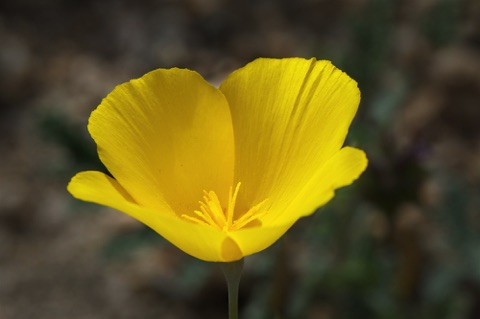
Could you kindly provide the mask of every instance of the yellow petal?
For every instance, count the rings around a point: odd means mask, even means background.
[[[188,254],[200,259],[207,261],[229,261],[238,260],[244,256],[237,244],[224,233],[216,230],[210,227],[188,222],[183,219],[179,218],[169,211],[168,205],[164,202],[160,212],[143,207],[137,204],[117,181],[100,172],[89,171],[80,173],[73,177],[68,186],[68,190],[75,198],[111,207],[123,212],[138,220],[153,229],[169,241]]]
[[[243,254],[248,255],[261,251],[270,246],[284,234],[295,222],[299,218],[313,213],[315,209],[329,201],[334,196],[334,192],[337,188],[351,184],[365,169],[367,165],[367,161],[365,153],[361,150],[350,147],[344,147],[333,156],[299,191],[295,189],[297,196],[291,202],[282,207],[278,205],[274,204],[270,207],[269,213],[262,219],[263,227],[246,228],[232,233],[231,236],[238,244]]]
[[[244,255],[249,255],[263,250],[271,245],[283,235],[295,222],[300,217],[313,213],[315,209],[329,201],[334,196],[334,192],[337,188],[351,184],[365,169],[367,165],[367,161],[364,151],[349,147],[345,147],[336,153],[304,186],[300,191],[297,191],[297,197],[293,199],[289,204],[283,207],[276,205],[272,205],[270,211],[262,221],[263,227],[246,228],[235,232],[230,235],[237,243]],[[305,213],[301,216],[299,212]]]
[[[234,153],[233,134],[229,107],[222,93],[217,89],[209,84],[196,72],[180,69],[161,69],[151,72],[140,78],[118,86],[104,99],[90,117],[88,128],[97,145],[100,158],[110,172],[123,188],[142,206],[152,209],[164,209],[165,202],[176,214],[190,213],[197,209],[204,190],[214,190],[224,201],[228,196],[228,191],[233,179],[233,159]]]
[[[366,168],[368,163],[367,157],[363,151],[352,147],[344,147],[332,156],[323,167],[316,172],[302,187],[296,194],[296,195],[286,207],[284,212],[275,216],[270,216],[278,223],[284,223],[288,224],[292,222],[292,219],[298,218],[297,213],[301,212],[303,216],[310,215],[317,208],[329,201],[334,195],[335,190],[341,187],[349,185],[355,181]]]
[[[237,244],[241,251],[246,256],[256,253],[263,250],[267,248],[277,241],[281,236],[285,234],[295,221],[291,223],[284,223],[277,225],[273,226],[268,224],[261,227],[244,228],[237,231],[231,233],[230,236]]]
[[[359,103],[360,95],[356,82],[327,61],[308,60],[297,58],[288,59],[259,59],[232,73],[220,87],[230,105],[235,135],[235,183],[241,182],[243,190],[238,199],[239,206],[250,207],[267,198],[272,207],[265,220],[276,220],[276,215],[281,215],[300,195],[311,196],[318,195],[318,192],[304,194],[306,185],[311,183],[312,179],[343,145],[349,126],[356,112]],[[317,207],[310,205],[301,205],[287,212],[295,219],[307,214]],[[332,181],[325,178],[318,178],[316,188],[326,189],[332,186]],[[322,205],[325,200],[314,199]]]

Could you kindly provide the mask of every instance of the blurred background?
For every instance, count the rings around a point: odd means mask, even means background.
[[[201,262],[181,252],[152,231],[127,216],[107,208],[74,200],[64,189],[71,176],[80,170],[103,169],[85,127],[90,113],[114,86],[159,67],[185,67],[196,70],[213,83],[220,83],[226,74],[256,58],[300,56],[328,59],[359,82],[363,100],[346,143],[366,150],[371,163],[356,185],[340,190],[334,200],[311,217],[300,220],[280,241],[267,250],[247,258],[241,288],[240,304],[241,318],[309,318],[328,319],[361,318],[397,319],[404,318],[480,318],[480,4],[479,0],[279,0],[94,1],[19,0],[0,3],[0,319],[48,318],[97,319],[104,318],[214,318],[227,318],[225,282],[218,265]]]

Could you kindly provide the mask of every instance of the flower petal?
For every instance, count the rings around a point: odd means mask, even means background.
[[[305,184],[301,188],[299,192],[297,189],[296,196],[285,208],[284,212],[272,216],[276,223],[285,224],[289,224],[299,217],[310,215],[319,207],[328,202],[334,195],[335,190],[341,187],[349,185],[355,181],[366,168],[368,163],[366,155],[362,150],[351,147],[344,147],[332,156],[323,167],[316,172],[309,180],[305,180]],[[298,216],[298,211],[303,214]]]
[[[303,188],[291,202],[283,207],[276,205],[272,205],[270,212],[262,221],[264,226],[260,227],[245,228],[230,234],[231,238],[235,241],[242,252],[246,256],[263,250],[270,246],[284,234],[295,222],[298,218],[303,217],[297,212],[304,212],[304,216],[311,214],[315,209],[329,201],[334,195],[335,189],[351,184],[364,170],[367,164],[367,160],[364,152],[355,148],[345,147],[339,151],[305,184]]]
[[[360,95],[356,82],[327,61],[308,60],[297,58],[288,59],[258,59],[231,74],[220,87],[230,105],[235,135],[235,183],[241,182],[243,190],[239,195],[237,202],[241,206],[250,207],[268,198],[271,208],[272,214],[280,214],[305,191],[305,187],[324,165],[341,148],[359,103]],[[311,212],[304,209],[315,209],[309,205],[302,205],[302,210],[288,211],[298,218]],[[331,179],[316,179],[318,189],[325,189],[333,185]]]
[[[296,192],[297,196],[290,203],[283,207],[276,205],[272,205],[270,212],[262,219],[263,227],[258,227],[246,228],[235,232],[230,235],[237,244],[244,255],[249,255],[263,250],[271,245],[283,235],[295,222],[299,218],[313,213],[315,209],[329,201],[334,196],[334,192],[337,188],[351,184],[365,169],[367,165],[367,161],[365,153],[361,150],[350,147],[344,147],[339,151],[305,184],[301,190]],[[299,212],[305,213],[301,216]]]
[[[293,223],[287,224],[285,223],[273,226],[267,225],[261,227],[257,227],[245,228],[239,230],[231,233],[230,236],[237,244],[242,253],[246,256],[256,253],[263,250],[267,248],[276,242],[281,236],[285,234],[295,221],[291,222]]]
[[[100,172],[90,171],[82,172],[73,177],[68,186],[68,190],[75,198],[86,201],[92,202],[114,208],[127,214],[138,220],[151,228],[173,244],[188,254],[200,259],[207,261],[232,261],[244,257],[236,244],[224,233],[216,230],[210,227],[188,222],[176,216],[172,213],[168,213],[169,208],[167,204],[163,202],[163,211],[156,211],[140,206],[133,200],[122,186],[114,179]]]
[[[206,82],[197,72],[181,69],[160,69],[151,72],[140,78],[118,86],[104,99],[90,117],[88,128],[97,145],[100,158],[110,172],[119,183],[141,206],[159,210],[163,209],[166,203],[177,214],[189,213],[198,208],[198,201],[202,198],[203,190],[215,190],[222,201],[228,198],[228,189],[232,185],[234,148],[232,124],[228,104],[220,91]]]

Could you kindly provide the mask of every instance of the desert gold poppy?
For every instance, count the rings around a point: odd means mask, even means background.
[[[116,87],[101,103],[89,119],[88,130],[98,146],[98,155],[113,177],[97,171],[79,172],[68,185],[69,191],[75,198],[108,206],[128,214],[150,227],[186,253],[206,261],[230,262],[263,250],[275,242],[301,217],[309,215],[332,198],[337,188],[351,184],[366,169],[367,161],[364,151],[343,145],[360,100],[360,94],[356,82],[329,62],[298,58],[272,59],[260,58],[231,73],[218,89],[211,85],[196,72],[184,69],[159,69]]]

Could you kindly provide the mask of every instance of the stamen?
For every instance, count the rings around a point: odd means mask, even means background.
[[[236,186],[235,190],[232,197],[232,187],[230,187],[229,194],[229,201],[227,211],[227,224],[232,226],[233,222],[234,209],[237,197],[241,184],[239,181]]]
[[[216,223],[212,218],[210,215],[211,214],[206,213],[205,209],[202,207],[201,209],[202,211],[195,210],[194,213],[196,215],[202,220],[206,222],[208,224],[214,226],[212,225],[216,225]]]
[[[238,219],[232,225],[234,229],[238,229],[242,228],[251,222],[259,218],[264,216],[267,212],[265,209],[263,212],[258,213],[260,207],[264,205],[267,201],[267,199],[265,199],[265,200],[256,205]]]
[[[235,216],[235,206],[241,183],[239,182],[236,186],[234,191],[230,186],[228,197],[228,200],[226,210],[222,205],[218,197],[214,191],[204,191],[203,201],[199,202],[200,206],[200,210],[194,210],[192,215],[181,214],[181,217],[191,222],[216,228],[225,232],[237,230],[242,228],[253,222],[258,220],[267,213],[266,209],[260,211],[261,207],[263,207],[267,200],[263,201],[249,209],[246,213],[242,214],[238,219],[234,220]]]

